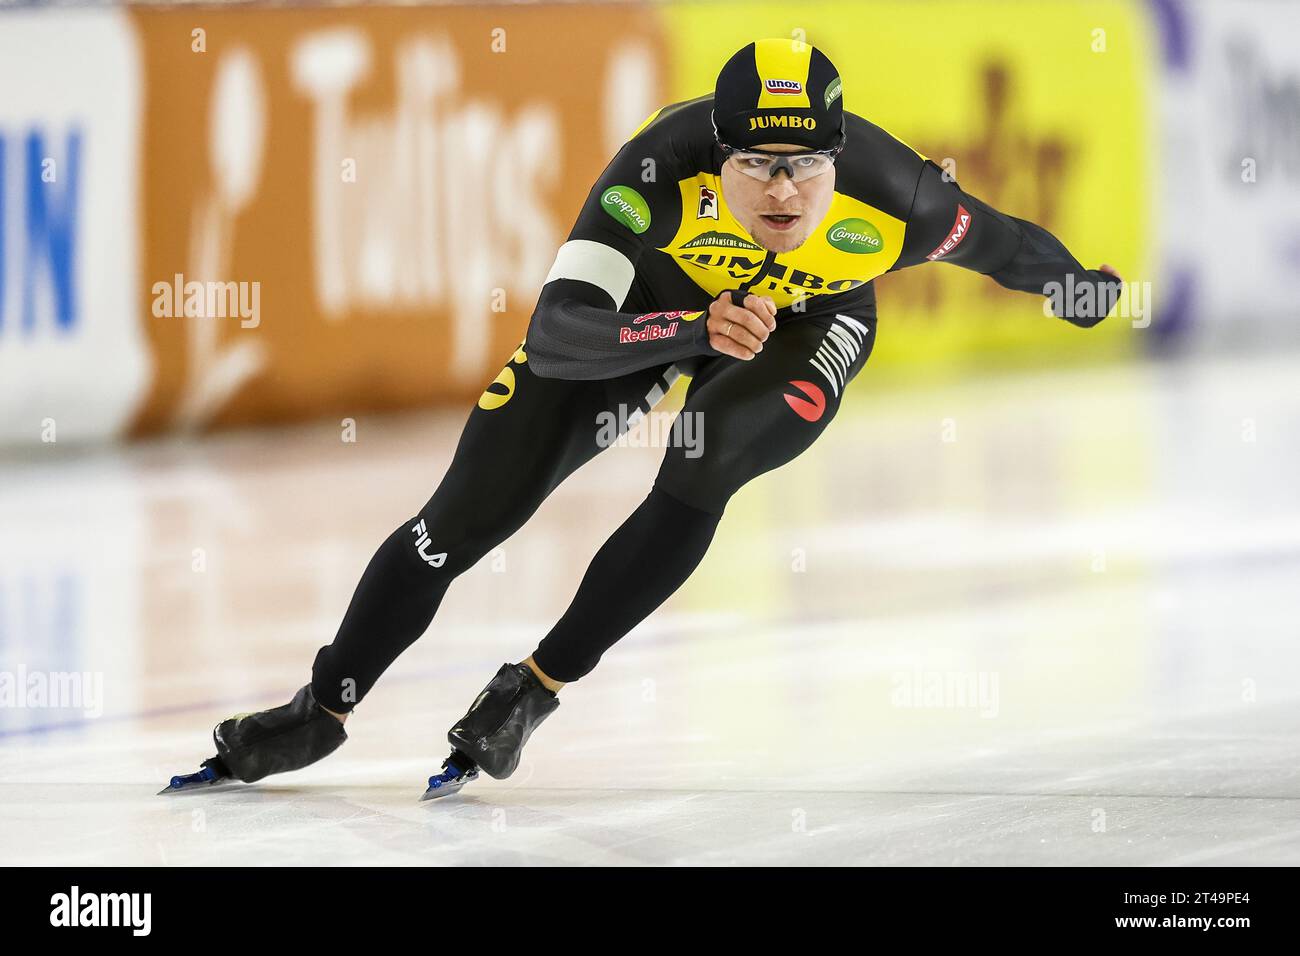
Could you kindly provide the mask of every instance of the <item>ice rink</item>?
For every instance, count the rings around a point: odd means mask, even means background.
[[[445,467],[467,410],[358,420],[355,443],[330,424],[93,450],[36,445],[0,459],[0,670],[13,678],[0,717],[0,864],[275,864],[1300,864],[1300,495],[1300,358],[1277,356],[995,376],[932,388],[861,374],[841,415],[811,452],[733,498],[705,564],[676,596],[614,649],[591,676],[567,688],[512,779],[479,781],[452,799],[419,803],[425,780],[446,755],[445,732],[502,663],[524,658],[568,603],[592,553],[648,491],[661,450],[616,447],[571,477],[522,531],[455,583],[431,629],[389,672],[348,723],[350,742],[321,764],[235,792],[159,797],[155,791],[211,754],[210,728],[225,715],[282,704],[307,680],[315,648],[330,640],[373,548],[425,501]],[[86,674],[79,700],[41,701],[18,675]]]

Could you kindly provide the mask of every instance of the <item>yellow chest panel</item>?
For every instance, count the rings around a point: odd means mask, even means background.
[[[772,297],[781,309],[803,298],[848,291],[888,271],[901,252],[906,223],[864,203],[836,191],[827,216],[798,250],[777,254],[774,262],[748,291]],[[762,268],[767,254],[726,208],[719,176],[703,173],[679,182],[682,205],[681,227],[670,243],[659,250],[669,255],[694,283],[714,297],[726,289],[734,289],[755,277]]]

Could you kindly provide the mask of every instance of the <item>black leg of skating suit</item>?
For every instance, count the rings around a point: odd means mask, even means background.
[[[698,456],[683,446],[668,448],[652,492],[596,554],[569,608],[533,654],[534,661],[549,678],[571,682],[592,671],[604,652],[661,604],[692,574],[707,550],[727,501],[744,483],[795,458],[813,443],[837,412],[845,386],[863,366],[870,351],[875,323],[838,318],[825,324],[798,322],[780,325],[753,361],[715,360],[693,379],[682,414],[695,416],[703,441]],[[720,581],[719,588],[731,601],[744,602],[745,569],[731,569],[737,573]]]

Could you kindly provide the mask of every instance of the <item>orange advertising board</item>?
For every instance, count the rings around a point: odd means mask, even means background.
[[[141,311],[156,361],[156,375],[135,422],[135,432],[195,428],[403,407],[478,393],[521,337],[547,271],[591,184],[637,123],[664,102],[663,41],[653,11],[639,6],[430,7],[426,8],[135,10],[143,72]]]

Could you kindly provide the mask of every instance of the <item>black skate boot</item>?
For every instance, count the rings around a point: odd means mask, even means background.
[[[466,714],[448,733],[448,740],[456,751],[468,757],[489,776],[498,779],[508,778],[517,767],[525,744],[538,725],[560,705],[557,696],[545,688],[526,663],[503,665]]]
[[[173,777],[164,794],[234,782],[253,783],[271,774],[301,769],[332,753],[348,738],[342,723],[316,703],[310,684],[300,689],[289,704],[261,712],[237,715],[220,722],[212,732],[218,755],[203,762],[201,770],[195,774]]]

